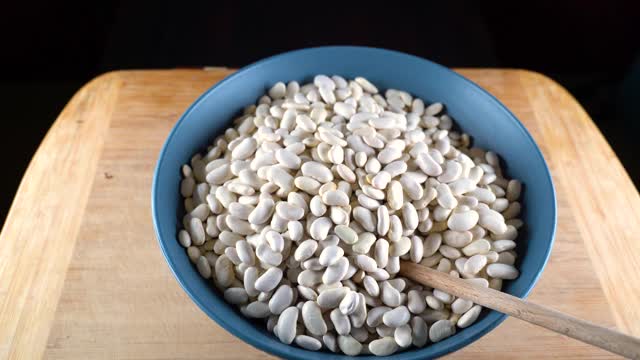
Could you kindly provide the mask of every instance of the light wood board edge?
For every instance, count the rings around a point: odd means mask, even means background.
[[[629,300],[636,301],[640,298],[640,197],[631,180],[617,157],[599,130],[585,111],[566,89],[544,75],[529,71],[520,71],[520,78],[531,104],[546,146],[553,151],[551,160],[554,164],[555,180],[561,182],[561,189],[567,192],[566,196],[592,262],[619,329],[634,336],[640,336],[640,323],[633,320],[640,318],[640,307],[629,305]],[[562,233],[557,233],[556,237],[563,237]]]
[[[100,76],[88,83],[73,96],[46,135],[30,163],[20,184],[0,235],[0,325],[0,358],[39,358],[44,350],[76,239],[83,216],[118,92],[120,80],[118,72],[112,72]]]

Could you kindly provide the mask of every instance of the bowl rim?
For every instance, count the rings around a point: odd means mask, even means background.
[[[317,51],[352,50],[368,51],[385,55],[392,55],[414,60],[425,62],[446,72],[464,82],[474,91],[484,96],[500,111],[514,122],[535,150],[535,157],[544,164],[544,175],[551,187],[552,213],[552,225],[549,245],[545,251],[541,267],[523,293],[521,298],[527,298],[533,288],[538,282],[548,263],[555,241],[557,226],[557,202],[556,193],[549,167],[538,145],[530,133],[518,118],[503,104],[493,95],[469,79],[447,67],[421,57],[398,51],[375,47],[342,45],[335,45],[304,48],[283,52],[252,63],[241,68],[214,84],[192,102],[173,126],[160,151],[154,171],[151,192],[151,208],[153,223],[157,241],[175,279],[193,302],[206,314],[223,328],[246,343],[258,349],[280,357],[307,359],[310,355],[319,353],[288,345],[292,347],[292,352],[282,351],[269,342],[259,341],[235,328],[235,326],[214,312],[210,311],[201,298],[195,296],[191,287],[176,271],[176,265],[165,243],[167,241],[160,231],[158,210],[159,194],[157,187],[161,166],[176,131],[199,103],[203,101],[211,92],[227,83],[245,76],[249,69],[261,67],[270,63],[291,55]],[[479,339],[502,323],[508,316],[490,309],[486,316],[496,313],[496,318],[484,327],[472,332],[456,334],[457,343],[428,355],[434,358],[439,357],[456,351]],[[424,359],[426,355],[420,354],[422,349],[426,350],[430,347],[425,347],[417,350],[397,353],[392,355],[394,358],[412,360]],[[357,355],[358,359],[378,359],[381,357]],[[334,356],[343,354],[326,353],[327,356]],[[300,357],[293,353],[302,351]]]

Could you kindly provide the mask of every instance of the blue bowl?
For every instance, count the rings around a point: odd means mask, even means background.
[[[262,325],[243,317],[234,307],[224,301],[220,293],[200,276],[177,241],[177,233],[181,226],[183,207],[179,189],[181,166],[189,161],[193,154],[201,151],[229,126],[232,118],[240,113],[244,106],[255,103],[275,82],[295,80],[308,83],[317,74],[337,74],[347,78],[363,75],[381,89],[392,88],[402,89],[429,102],[443,102],[458,125],[473,137],[475,145],[497,152],[505,160],[508,176],[522,181],[525,186],[522,215],[527,230],[518,238],[519,268],[521,273],[518,279],[505,283],[504,291],[519,297],[526,297],[536,283],[546,264],[553,244],[556,226],[556,203],[554,189],[548,168],[539,149],[526,129],[504,105],[491,95],[470,81],[444,67],[421,58],[398,52],[373,48],[336,46],[298,50],[268,58],[239,70],[208,90],[189,107],[172,130],[161,151],[153,179],[152,200],[153,221],[160,246],[171,269],[183,288],[200,308],[226,330],[253,346],[280,357],[306,360],[348,358],[347,356],[322,352],[313,352],[281,343]],[[485,310],[475,324],[440,342],[418,349],[413,349],[393,355],[394,359],[423,359],[441,356],[461,348],[476,340],[500,324],[507,317],[499,312]]]

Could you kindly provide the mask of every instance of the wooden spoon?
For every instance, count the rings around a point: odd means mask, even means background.
[[[520,319],[620,355],[634,359],[640,359],[640,339],[576,318],[549,308],[538,305],[505,293],[473,284],[469,282],[432,269],[425,266],[402,260],[401,264],[400,275],[427,286],[441,290],[460,298],[466,299],[483,306]]]

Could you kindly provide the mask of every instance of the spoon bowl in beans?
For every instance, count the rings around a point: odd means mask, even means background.
[[[201,309],[227,330],[255,347],[282,357],[320,359],[329,356],[390,356],[407,360],[441,356],[473,342],[499,324],[505,317],[468,300],[415,282],[399,273],[401,260],[419,264],[468,282],[524,298],[535,284],[548,259],[555,233],[556,209],[554,189],[543,156],[525,128],[503,105],[482,89],[448,69],[416,57],[386,50],[356,47],[327,47],[296,51],[266,59],[238,71],[206,92],[186,111],[169,136],[158,160],[152,194],[154,223],[161,248],[178,281]]]

